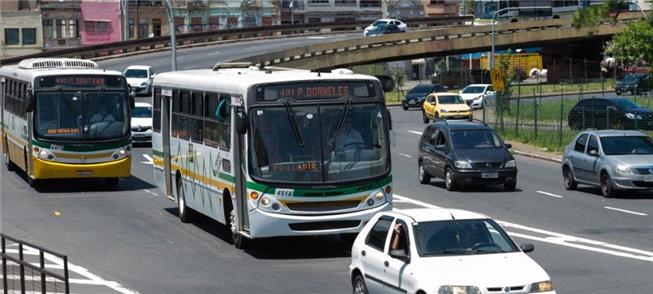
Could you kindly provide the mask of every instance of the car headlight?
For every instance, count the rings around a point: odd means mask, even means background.
[[[634,114],[635,113],[626,113],[625,116],[629,119],[642,119],[642,116]]]
[[[149,82],[145,81],[141,83],[140,86],[143,87],[148,85],[148,83]]]
[[[548,292],[551,291],[555,290],[555,288],[554,284],[550,281],[541,281],[543,282],[532,283],[530,289],[530,293]]]
[[[615,171],[621,174],[629,174],[631,171],[630,167],[626,165],[618,165],[615,167]]]
[[[515,160],[510,160],[506,162],[504,166],[506,168],[514,168],[516,167],[516,163]]]
[[[456,286],[444,285],[446,286],[441,286],[438,291],[438,294],[481,294],[481,292],[479,288],[475,286]]]
[[[467,161],[463,161],[462,160],[458,161],[455,161],[454,164],[456,168],[461,169],[470,169],[472,168],[471,164]]]

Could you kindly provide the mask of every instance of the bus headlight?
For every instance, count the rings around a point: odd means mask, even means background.
[[[123,148],[121,148],[117,150],[112,154],[112,158],[117,160],[118,159],[124,158],[128,156],[130,154]]]
[[[50,151],[46,149],[41,149],[41,150],[38,155],[39,157],[40,158],[46,160],[54,160],[55,157],[53,153]]]

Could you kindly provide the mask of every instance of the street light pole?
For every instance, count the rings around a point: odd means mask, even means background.
[[[177,66],[176,51],[176,28],[174,24],[174,18],[172,6],[170,0],[165,0],[166,11],[167,11],[169,23],[169,30],[171,46],[171,57],[172,55],[171,63],[171,67],[172,71],[176,71]]]
[[[123,39],[124,41],[129,40],[129,12],[128,14],[129,8],[129,0],[121,0],[121,2],[123,13]]]
[[[553,8],[550,6],[536,6],[532,7],[511,7],[500,9],[495,12],[493,16],[492,22],[491,43],[491,54],[489,60],[489,65],[490,69],[494,69],[495,49],[496,37],[495,28],[496,20],[499,14],[506,11],[528,10],[549,9]]]

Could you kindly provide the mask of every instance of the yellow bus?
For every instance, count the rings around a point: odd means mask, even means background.
[[[114,186],[118,184],[120,178],[129,177],[131,168],[130,96],[128,85],[120,72],[100,69],[95,62],[86,60],[62,58],[39,58],[23,60],[18,65],[8,65],[0,68],[0,86],[2,134],[2,154],[8,170],[23,170],[30,186],[36,185],[40,179],[102,178],[106,180],[107,185]]]

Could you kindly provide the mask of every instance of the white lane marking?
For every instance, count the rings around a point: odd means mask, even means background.
[[[221,54],[221,52],[219,51],[217,51],[215,52],[206,54],[210,56]]]
[[[603,208],[610,210],[622,212],[636,215],[641,216],[647,216],[647,214],[645,213],[638,212],[626,210],[624,209],[617,208],[606,206]]]
[[[152,165],[153,163],[153,159],[150,155],[146,154],[143,154],[143,157],[148,161],[142,162],[141,163]]]
[[[422,133],[422,132],[419,131],[409,130],[408,131],[410,133],[414,133],[412,134],[420,135],[421,137]]]
[[[326,37],[322,36],[313,36],[311,37],[306,38],[308,39],[326,39]]]
[[[148,190],[150,189],[146,189],[144,190],[145,192],[158,197],[160,195],[155,192]]]
[[[544,235],[544,237],[527,235],[513,232],[509,232],[512,236],[564,246],[606,254],[616,256],[624,257],[639,260],[653,262],[653,252],[649,251],[612,244],[604,242],[572,236],[536,228],[529,227],[505,221],[496,220],[499,224],[505,228],[509,228],[526,231],[533,233]],[[392,196],[403,202],[407,202],[428,208],[440,208],[438,206],[396,194]]]
[[[412,156],[404,153],[397,153],[400,155],[407,158],[412,158]]]
[[[542,191],[536,191],[537,193],[553,197],[560,198],[565,198],[562,196],[558,195]]]

